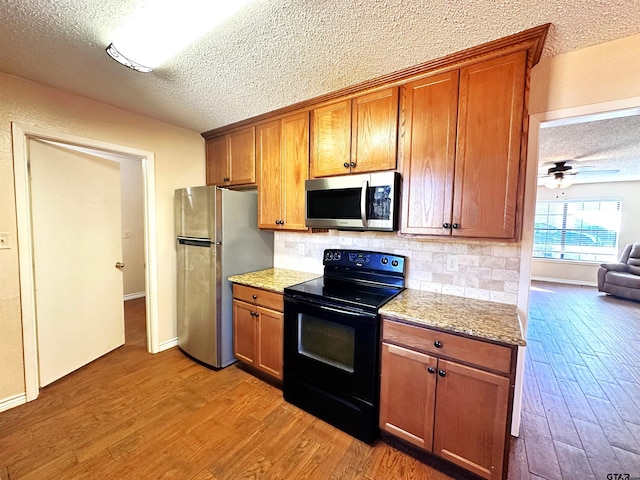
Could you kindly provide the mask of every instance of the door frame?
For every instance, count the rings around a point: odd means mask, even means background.
[[[596,118],[604,118],[613,112],[632,109],[640,109],[640,96],[622,99],[572,107],[529,115],[529,129],[527,159],[525,198],[523,211],[520,268],[520,277],[517,307],[524,339],[527,333],[531,279],[535,208],[537,197],[537,178],[539,163],[539,143],[540,127],[570,123],[572,118],[590,115]],[[524,380],[525,360],[526,347],[519,347],[518,352],[511,434],[519,437]]]
[[[96,150],[106,154],[125,155],[140,158],[142,166],[144,196],[145,276],[147,350],[151,353],[159,352],[158,316],[157,243],[155,173],[155,154],[151,152],[110,143],[47,130],[39,127],[12,122],[12,130],[18,245],[24,365],[26,402],[35,400],[39,393],[39,379],[38,358],[33,249],[33,228],[31,216],[31,190],[28,166],[29,157],[28,140],[32,139],[59,143],[67,145],[71,148]]]

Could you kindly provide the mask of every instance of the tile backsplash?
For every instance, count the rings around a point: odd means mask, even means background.
[[[276,232],[274,240],[274,267],[306,271],[321,274],[323,270],[322,259],[324,248],[358,249],[387,252],[407,257],[407,286],[413,289],[426,290],[459,296],[492,301],[508,304],[516,304],[520,275],[520,244],[456,239],[430,239],[401,237],[394,233],[370,232],[352,232],[331,230],[327,233],[308,233]],[[447,270],[448,261],[450,266],[458,271]]]

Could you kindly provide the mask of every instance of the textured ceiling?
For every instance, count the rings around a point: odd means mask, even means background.
[[[548,22],[552,24],[543,55],[554,55],[640,32],[640,18],[637,0],[519,0],[257,0],[154,72],[143,74],[129,70],[110,59],[104,51],[116,29],[137,6],[138,0],[1,0],[0,5],[0,70],[47,85],[91,98],[199,132],[218,127],[304,100]]]
[[[545,184],[548,180],[547,172],[554,162],[567,161],[566,165],[571,166],[571,180],[575,183],[591,183],[636,180],[640,180],[640,110],[626,111],[625,116],[592,120],[593,119],[580,119],[571,124],[541,128],[539,136],[539,171],[538,184]]]

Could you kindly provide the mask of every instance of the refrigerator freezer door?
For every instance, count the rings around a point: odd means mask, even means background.
[[[262,231],[257,228],[257,192],[219,190],[220,197],[217,205],[218,209],[217,217],[221,234],[217,239],[223,243],[219,247],[221,262],[221,272],[219,287],[221,302],[220,332],[222,361],[225,366],[235,361],[232,349],[233,344],[232,329],[232,285],[228,280],[228,276],[269,268],[273,266],[273,233],[269,231]]]
[[[176,190],[174,202],[175,210],[175,224],[176,236],[182,237],[203,238],[214,238],[216,221],[216,212],[215,205],[216,189],[212,186],[200,186],[198,187],[192,187]]]
[[[178,276],[177,289],[178,321],[177,326],[178,332],[178,345],[186,353],[192,357],[210,366],[217,368],[221,367],[219,326],[217,320],[219,316],[219,288],[217,284],[220,262],[218,256],[219,251],[213,243],[179,239],[177,243],[177,262]]]

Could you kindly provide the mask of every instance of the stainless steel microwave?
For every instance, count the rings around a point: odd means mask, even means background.
[[[376,173],[352,175],[306,180],[305,184],[306,202],[306,216],[305,221],[307,227],[328,228],[343,230],[361,230],[393,231],[398,229],[398,214],[400,194],[400,174],[396,172],[376,172]]]

